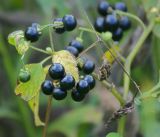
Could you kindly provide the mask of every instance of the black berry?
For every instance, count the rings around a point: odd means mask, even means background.
[[[66,46],[68,47],[64,48],[76,57],[78,57],[79,53],[78,49],[74,47],[70,46]]]
[[[78,102],[82,101],[85,97],[85,94],[81,94],[79,91],[75,90],[73,90],[71,94],[72,99],[77,102]]]
[[[28,71],[22,70],[21,70],[19,74],[18,79],[21,80],[19,81],[24,83],[29,81],[30,79],[30,73]]]
[[[127,11],[127,7],[126,7],[125,3],[121,2],[119,2],[115,4],[115,10],[120,10],[126,12]]]
[[[62,100],[67,96],[67,92],[63,90],[60,88],[54,88],[53,92],[52,93],[53,97],[57,100]]]
[[[55,80],[62,79],[65,75],[65,70],[63,66],[59,63],[55,63],[51,65],[49,69],[49,74],[53,80]]]
[[[89,74],[93,72],[95,68],[95,65],[93,61],[89,60],[87,60],[84,65],[83,68],[83,72],[87,74]]]
[[[94,27],[96,31],[102,33],[100,32],[105,32],[106,31],[105,28],[105,21],[103,17],[98,17],[95,22],[94,25]]]
[[[108,15],[107,17],[106,15],[105,22],[105,28],[110,31],[113,31],[117,29],[118,27],[118,23],[119,25],[117,17],[114,15]]]
[[[129,17],[123,16],[125,17],[121,17],[120,21],[119,19],[119,24],[120,28],[122,28],[124,30],[128,30],[131,26],[131,21],[127,18]]]
[[[69,44],[69,46],[75,47],[79,52],[82,52],[83,50],[83,46],[81,42],[76,40],[72,40]]]
[[[39,35],[40,36],[38,31],[36,27],[28,27],[26,30],[24,35],[25,35],[26,40],[33,42],[35,42],[39,39]]]
[[[46,80],[42,83],[41,88],[43,93],[47,95],[51,95],[54,88],[54,86],[52,82],[53,81],[47,80]]]
[[[65,76],[60,82],[60,87],[65,90],[69,90],[73,88],[75,85],[75,80],[72,75],[69,75],[69,74]]]
[[[98,10],[99,14],[103,15],[101,16],[106,16],[107,15],[107,11],[110,6],[108,2],[103,0],[104,1],[100,1],[98,5]]]
[[[94,77],[90,75],[86,75],[84,78],[84,80],[88,82],[90,89],[93,89],[94,88],[96,83],[94,78],[92,78]]]
[[[77,92],[78,90],[81,94],[85,94],[89,92],[90,88],[88,82],[84,80],[80,80],[77,84],[76,89],[77,87]]]
[[[112,38],[114,41],[118,41],[122,38],[123,34],[123,30],[120,28],[119,28],[113,32],[112,35],[113,35]]]
[[[70,31],[71,31],[76,28],[77,24],[77,22],[74,16],[72,15],[65,15],[62,20],[64,25],[65,30]]]
[[[54,27],[56,33],[61,34],[65,32],[65,30],[64,26],[62,27]],[[54,24],[63,23],[62,18],[55,18],[53,21]]]

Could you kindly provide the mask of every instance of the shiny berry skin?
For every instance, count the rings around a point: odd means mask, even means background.
[[[76,40],[72,40],[69,44],[69,46],[71,46],[75,48],[79,51],[79,53],[83,51],[84,48],[81,42]]]
[[[74,47],[70,46],[66,46],[68,47],[64,48],[76,57],[78,57],[79,53],[78,49]]]
[[[54,28],[56,33],[59,34],[61,34],[65,32],[65,30],[64,26],[61,28]],[[53,21],[54,24],[55,22],[58,23],[63,23],[62,18],[55,18]]]
[[[42,91],[45,95],[51,95],[54,88],[54,86],[52,82],[53,81],[47,80],[46,80],[42,83],[41,87]]]
[[[114,41],[118,41],[122,38],[123,34],[123,30],[120,28],[119,28],[113,32],[112,35],[113,35],[112,38]]]
[[[63,100],[65,97],[66,99],[67,93],[66,91],[61,89],[61,88],[56,87],[56,89],[55,87],[52,93],[52,94],[54,98],[54,99],[59,100]]]
[[[94,27],[96,31],[102,33],[100,32],[105,32],[106,31],[105,28],[104,24],[105,26],[105,21],[103,17],[98,17],[95,22],[94,25]]]
[[[69,90],[73,88],[75,85],[75,80],[73,76],[68,74],[60,81],[60,87],[65,90]]]
[[[128,30],[131,26],[131,22],[128,18],[128,17],[125,16],[123,17],[119,20],[119,24],[120,28],[122,28],[124,30]]]
[[[119,22],[118,21],[117,17],[114,15],[108,15],[107,17],[106,15],[105,22],[105,28],[110,31],[113,31],[117,29],[118,27]]]
[[[65,70],[63,66],[64,65],[62,65],[59,63],[53,63],[50,67],[49,69],[49,73],[50,77],[54,80],[62,79],[65,75]]]
[[[74,16],[72,15],[65,15],[62,20],[64,25],[65,30],[67,31],[71,31],[76,28],[77,24],[77,22]]]
[[[73,90],[71,94],[72,99],[77,102],[78,102],[82,101],[85,97],[85,94],[81,94],[79,91],[75,90]]]
[[[89,74],[93,72],[95,68],[95,63],[93,61],[89,60],[87,60],[84,65],[83,68],[83,72],[87,74]]]
[[[101,16],[106,16],[107,15],[107,11],[110,6],[108,2],[103,0],[104,1],[100,1],[98,5],[98,10],[99,14],[103,15]]]
[[[84,80],[88,82],[90,89],[93,89],[94,88],[96,83],[94,78],[92,78],[94,77],[90,75],[86,75],[84,78]]]
[[[26,30],[24,35],[25,35],[26,40],[33,42],[35,42],[39,39],[39,35],[40,36],[38,31],[36,27],[28,27]]]
[[[30,76],[31,77],[29,72],[24,70],[21,70],[18,77],[19,81],[23,83],[28,82],[30,80]]]
[[[115,4],[115,10],[120,10],[126,12],[127,11],[127,7],[126,7],[125,3],[121,2],[119,2]]]
[[[88,82],[84,80],[80,80],[77,84],[76,88],[78,92],[79,90],[80,94],[85,94],[89,92],[90,88]]]

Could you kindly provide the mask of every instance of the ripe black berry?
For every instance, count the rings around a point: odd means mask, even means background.
[[[75,80],[72,75],[69,75],[69,74],[65,76],[60,82],[60,87],[65,90],[69,90],[73,88],[75,85]]]
[[[82,52],[83,50],[83,46],[81,42],[76,40],[72,40],[69,44],[69,46],[75,47],[79,52]]]
[[[103,15],[101,16],[106,16],[107,15],[107,11],[110,6],[108,2],[103,0],[104,1],[99,2],[98,6],[98,10],[99,14]]]
[[[131,22],[128,18],[128,17],[125,16],[121,18],[119,22],[120,29],[121,28],[124,30],[128,30],[131,26]]]
[[[49,74],[53,80],[57,80],[63,78],[65,74],[65,71],[63,66],[59,63],[55,63],[51,65],[49,69]]]
[[[103,17],[98,17],[95,22],[94,27],[96,31],[102,33],[100,32],[105,32],[105,21]]]
[[[77,89],[81,94],[85,94],[89,92],[90,88],[88,82],[84,80],[80,80],[77,84],[76,89],[77,87]]]
[[[72,99],[77,102],[78,102],[82,101],[85,97],[85,94],[81,94],[79,91],[75,90],[73,90],[71,94]]]
[[[19,74],[18,79],[21,80],[19,81],[24,83],[29,81],[30,79],[30,73],[28,71],[22,70],[21,70]]]
[[[93,61],[89,60],[87,60],[84,65],[83,68],[83,72],[87,74],[89,74],[93,72],[95,68],[95,65]]]
[[[77,27],[77,22],[74,16],[72,15],[65,15],[62,20],[64,25],[65,30],[69,31],[73,31],[71,30],[75,29],[76,25]]]
[[[25,35],[26,40],[33,42],[35,42],[39,39],[39,35],[40,36],[38,31],[36,27],[28,27],[26,30],[24,35]]]
[[[64,48],[76,57],[78,57],[79,53],[77,48],[70,46],[66,46],[68,47]]]
[[[53,81],[47,80],[46,80],[42,83],[41,88],[43,93],[47,95],[51,95],[54,88],[54,86],[52,82]]]
[[[108,15],[107,17],[106,15],[105,22],[105,28],[110,31],[113,31],[117,29],[118,27],[118,23],[119,25],[117,17],[114,15]]]
[[[64,26],[60,28],[54,28],[56,33],[61,34],[65,32],[65,30]],[[62,23],[62,18],[55,18],[53,21],[53,23],[58,24],[58,23]]]
[[[125,3],[121,2],[119,2],[115,4],[115,8],[116,10],[120,10],[126,12],[127,11],[127,7],[126,7]]]
[[[84,80],[88,82],[90,89],[93,89],[94,88],[96,83],[95,84],[95,79],[92,77],[94,76],[88,75],[87,74],[84,78]]]
[[[113,32],[112,35],[113,35],[112,38],[114,41],[118,41],[122,38],[123,34],[123,30],[120,28],[119,28]]]
[[[57,100],[62,100],[67,96],[67,92],[63,90],[60,88],[54,88],[53,92],[52,93],[53,97]]]

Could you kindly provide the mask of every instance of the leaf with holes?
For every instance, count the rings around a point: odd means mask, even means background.
[[[70,52],[63,50],[60,51],[56,52],[53,56],[53,60],[52,58],[53,63],[59,63],[63,65],[65,69],[65,71],[66,73],[72,75],[75,79],[77,83],[79,80],[79,75],[77,65],[76,59]]]
[[[8,40],[9,44],[10,44],[16,47],[17,52],[22,55],[29,49],[30,42],[26,41],[24,37],[24,32],[21,30],[13,32],[10,34],[9,33]]]
[[[24,83],[22,83],[18,84],[15,90],[16,95],[22,96],[20,97],[26,101],[28,101],[34,98],[38,93],[40,89],[41,85],[41,83],[45,80],[46,74],[42,66],[43,65],[39,63],[37,64],[30,64],[25,66],[26,69],[30,72],[31,78],[28,82]]]

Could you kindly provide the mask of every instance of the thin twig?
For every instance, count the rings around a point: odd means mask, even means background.
[[[48,124],[50,114],[51,110],[52,94],[50,97],[49,95],[47,109],[46,110],[45,121],[45,125],[43,131],[42,137],[46,137]]]
[[[45,54],[49,54],[47,51],[34,47],[30,45],[29,44],[29,48],[33,49],[34,50]]]

